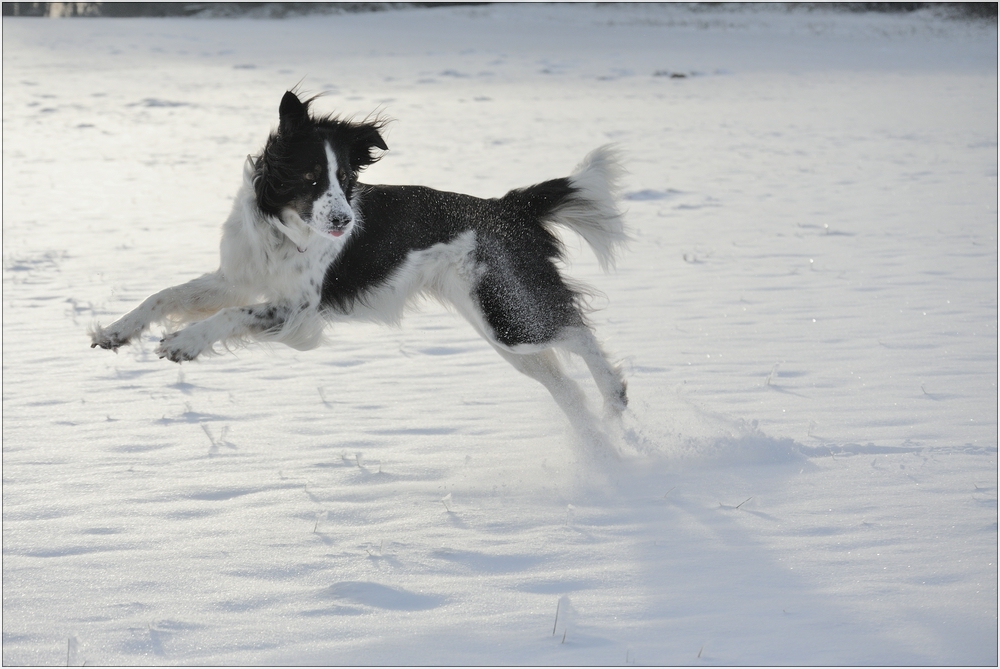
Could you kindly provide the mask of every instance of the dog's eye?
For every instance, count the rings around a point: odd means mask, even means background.
[[[346,181],[347,176],[345,171],[342,169],[338,169],[337,175],[338,181],[342,182]]]

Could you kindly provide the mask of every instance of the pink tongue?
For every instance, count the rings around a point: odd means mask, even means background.
[[[330,234],[335,237],[338,237],[345,233],[344,232],[343,230],[331,230],[329,234]]]

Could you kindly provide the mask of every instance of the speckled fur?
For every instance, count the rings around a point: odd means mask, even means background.
[[[290,212],[282,220],[264,215],[256,205],[253,187],[253,168],[248,160],[242,186],[237,195],[232,212],[223,227],[219,269],[189,282],[163,290],[149,297],[136,309],[106,328],[94,326],[91,345],[114,350],[130,342],[153,323],[165,321],[180,325],[208,316],[180,330],[166,334],[156,350],[160,356],[177,362],[193,360],[219,342],[226,344],[248,339],[279,342],[300,349],[313,348],[321,342],[324,323],[319,314],[323,278],[327,267],[346,241],[347,235],[337,239],[313,231],[300,217]]]

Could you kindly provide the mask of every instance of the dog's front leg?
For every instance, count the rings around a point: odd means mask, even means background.
[[[283,341],[286,331],[293,323],[298,324],[304,311],[293,309],[289,304],[265,303],[250,306],[227,308],[204,320],[193,324],[179,331],[165,335],[155,351],[159,356],[175,362],[190,361],[212,348],[215,343],[248,338]]]
[[[188,318],[196,315],[213,313],[224,307],[237,305],[240,296],[232,285],[225,281],[219,272],[214,272],[180,285],[164,289],[146,299],[136,308],[108,327],[94,326],[90,333],[92,341],[91,347],[99,347],[116,351],[136,338],[152,324],[173,316]]]

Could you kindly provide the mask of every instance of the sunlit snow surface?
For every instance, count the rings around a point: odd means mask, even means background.
[[[8,664],[993,664],[997,663],[997,25],[932,16],[636,7],[519,5],[264,19],[3,19],[3,663]],[[629,156],[625,200],[634,241],[613,275],[602,275],[591,252],[570,236],[571,274],[604,292],[593,320],[608,349],[625,360],[632,404],[617,438],[620,461],[575,443],[567,421],[541,386],[511,369],[459,317],[430,302],[394,330],[363,324],[338,326],[318,351],[252,347],[177,366],[153,354],[160,328],[118,354],[89,348],[88,325],[111,322],[153,291],[216,269],[219,230],[239,183],[243,163],[276,124],[280,94],[300,81],[322,112],[390,115],[387,156],[364,177],[370,182],[422,184],[485,196],[568,173],[590,149],[613,140]],[[590,384],[582,365],[572,362],[573,377]]]

